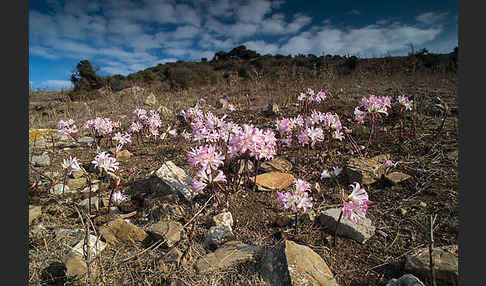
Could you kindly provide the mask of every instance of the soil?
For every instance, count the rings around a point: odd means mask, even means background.
[[[448,154],[458,149],[457,74],[434,74],[410,77],[403,76],[376,78],[342,78],[338,81],[322,84],[317,81],[302,84],[302,86],[321,86],[333,92],[334,97],[331,104],[320,107],[322,111],[337,112],[345,126],[353,129],[353,138],[361,145],[366,145],[369,132],[358,126],[353,119],[353,111],[360,98],[369,94],[397,96],[403,93],[415,101],[414,123],[416,136],[410,136],[406,131],[403,139],[393,138],[391,130],[397,117],[396,110],[380,123],[380,127],[369,148],[366,157],[388,153],[397,164],[393,170],[411,175],[412,179],[394,186],[382,180],[365,187],[373,203],[366,213],[378,231],[364,245],[343,237],[337,237],[336,245],[332,247],[333,230],[322,228],[316,216],[327,208],[337,207],[340,202],[340,189],[334,181],[321,179],[320,173],[335,166],[343,167],[354,154],[350,144],[335,142],[331,145],[317,146],[313,149],[279,146],[278,155],[294,163],[291,172],[296,177],[321,186],[319,191],[312,187],[315,221],[310,220],[308,215],[300,215],[295,230],[293,214],[280,208],[275,193],[254,191],[251,185],[245,184],[229,197],[229,211],[233,214],[235,239],[250,244],[271,246],[286,238],[310,247],[321,256],[335,275],[339,285],[385,285],[387,281],[405,274],[404,257],[413,250],[428,246],[430,216],[437,214],[437,226],[434,236],[436,246],[457,244],[459,228],[458,213],[458,162]],[[124,285],[143,280],[145,285],[160,285],[176,278],[188,285],[265,285],[258,273],[256,264],[246,263],[234,268],[209,275],[196,273],[191,266],[195,260],[209,251],[204,249],[203,242],[210,225],[211,217],[222,211],[224,206],[215,204],[214,199],[195,221],[193,234],[188,227],[183,240],[177,247],[186,254],[184,264],[167,272],[159,271],[157,267],[161,258],[168,250],[163,248],[145,252],[136,258],[124,263],[120,261],[143,251],[146,245],[126,245],[105,250],[101,262],[103,269],[100,279],[107,285]],[[31,231],[37,223],[48,229],[41,234],[29,235],[29,276],[31,285],[49,284],[49,270],[59,265],[70,246],[78,241],[71,237],[61,242],[54,237],[54,230],[62,228],[81,228],[82,224],[72,205],[87,195],[55,196],[47,193],[45,188],[29,188],[29,204],[43,206],[43,216],[30,226]],[[170,160],[190,174],[194,174],[187,161],[187,151],[197,145],[187,142],[180,136],[159,144],[147,141],[142,144],[129,144],[126,149],[134,155],[129,161],[120,163],[121,183],[119,187],[132,203],[125,206],[124,212],[138,211],[130,220],[142,229],[154,222],[141,215],[148,211],[144,209],[143,198],[151,195],[148,174]],[[238,111],[229,114],[227,119],[240,123],[251,123],[260,128],[274,128],[276,118],[296,116],[299,112],[298,107],[291,104],[285,105],[285,97],[268,97],[263,93],[254,93],[252,105],[247,108],[245,97],[232,90],[226,90],[228,99],[238,105]],[[67,120],[66,114],[76,114],[70,107],[71,102],[60,102],[53,98],[58,104],[47,106],[40,111],[31,110],[31,128],[53,128],[59,119]],[[89,163],[97,153],[95,148],[74,148],[50,152],[51,163],[48,167],[38,168],[41,172],[56,171],[62,174],[61,161],[67,157],[76,156],[80,162]],[[181,98],[182,92],[159,96],[159,101],[175,111],[193,106],[193,100],[208,92],[202,89],[188,98]],[[200,195],[191,204],[178,197],[174,203],[184,208],[184,217],[178,219],[184,226],[208,199],[210,195]],[[449,112],[445,118],[425,113],[426,106],[435,96],[439,96],[454,112]],[[131,121],[130,111],[139,105],[125,101],[124,106],[109,111],[104,116],[121,119],[122,123]],[[84,118],[74,118],[78,126],[95,114],[100,116],[95,107],[110,103],[108,99],[86,102],[94,110]],[[279,104],[281,115],[270,116],[264,112],[271,101]],[[174,116],[166,120],[181,132],[186,126]],[[339,179],[339,185],[349,191],[350,180],[343,174]],[[29,185],[41,180],[39,173],[30,170]],[[217,96],[206,95],[207,109],[217,100]],[[288,224],[283,226],[275,223],[281,216],[289,216]],[[226,112],[220,109],[209,109],[220,117]],[[59,104],[67,112],[59,114],[54,110]],[[55,283],[69,285],[69,281],[58,278]],[[109,189],[102,188],[104,197],[108,197]],[[36,104],[43,99],[35,99]]]

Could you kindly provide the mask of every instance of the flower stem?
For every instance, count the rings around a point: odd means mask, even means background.
[[[337,234],[339,225],[342,218],[343,213],[342,209],[341,211],[336,225],[334,234],[333,247],[335,247]]]

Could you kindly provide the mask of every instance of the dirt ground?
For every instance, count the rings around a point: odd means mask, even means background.
[[[254,192],[247,184],[230,197],[229,210],[233,214],[235,239],[250,244],[271,246],[286,238],[310,247],[321,256],[335,275],[339,285],[385,285],[388,280],[405,274],[404,256],[414,250],[428,245],[428,223],[431,215],[437,214],[437,228],[434,233],[435,246],[458,244],[459,221],[458,216],[458,163],[452,152],[458,150],[458,79],[456,74],[419,74],[415,75],[372,76],[354,75],[335,79],[319,78],[292,82],[250,82],[216,86],[203,89],[155,93],[159,103],[176,112],[193,106],[200,97],[206,100],[205,108],[220,116],[226,113],[221,109],[211,109],[219,98],[225,98],[237,105],[239,110],[229,114],[228,119],[240,123],[251,123],[261,128],[274,128],[276,118],[295,116],[299,111],[297,106],[285,104],[289,95],[294,103],[298,93],[309,87],[330,91],[334,96],[333,102],[320,110],[339,113],[343,125],[353,129],[354,139],[364,146],[368,139],[368,133],[362,132],[353,119],[353,111],[362,96],[374,95],[391,95],[395,101],[398,95],[406,95],[415,101],[415,138],[406,138],[401,142],[392,138],[389,132],[393,119],[386,119],[383,125],[388,131],[380,130],[370,147],[367,157],[388,153],[397,166],[393,169],[413,176],[408,182],[394,186],[382,180],[366,188],[374,204],[369,207],[367,215],[379,231],[363,245],[345,237],[338,237],[336,246],[332,247],[328,239],[333,236],[333,231],[307,219],[305,215],[300,217],[296,233],[291,225],[281,227],[275,224],[275,217],[291,214],[278,206],[275,192]],[[102,267],[98,285],[161,285],[177,278],[186,285],[266,285],[253,263],[246,263],[217,273],[199,274],[191,267],[196,259],[209,252],[202,245],[210,224],[211,217],[222,210],[217,206],[205,209],[197,220],[191,240],[186,236],[177,247],[183,252],[189,249],[182,265],[165,272],[158,269],[161,257],[168,251],[164,247],[144,252],[128,262],[121,261],[144,250],[146,246],[133,244],[105,250],[99,262]],[[59,196],[47,194],[46,189],[29,189],[29,205],[42,205],[43,215],[29,227],[41,224],[45,230],[29,236],[29,273],[30,285],[72,285],[69,281],[59,277],[55,282],[48,277],[62,268],[62,258],[78,240],[71,236],[61,240],[55,239],[54,230],[62,228],[76,229],[82,227],[76,211],[71,207],[72,202],[78,202],[87,195]],[[32,97],[29,104],[31,128],[54,128],[58,120],[72,118],[80,126],[88,119],[98,116],[110,117],[125,124],[131,121],[131,113],[135,107],[151,108],[143,104],[146,94],[135,95],[113,95],[83,103],[68,101],[65,96]],[[126,147],[134,156],[127,162],[120,163],[122,178],[120,189],[131,198],[132,208],[138,213],[130,220],[141,228],[153,222],[143,218],[143,204],[139,203],[141,194],[151,195],[146,182],[150,171],[158,169],[163,162],[170,160],[190,174],[194,174],[187,161],[187,151],[195,145],[179,137],[170,139],[162,145],[147,142],[141,145],[130,144]],[[330,147],[322,146],[309,151],[278,145],[278,155],[293,162],[292,174],[313,184],[319,183],[321,191],[312,190],[315,214],[340,203],[339,190],[335,183],[320,179],[321,170],[344,165],[352,157],[350,144],[334,144]],[[82,163],[89,163],[97,153],[95,148],[74,148],[50,152],[51,166],[38,168],[41,173],[56,171],[62,174],[61,161],[67,157],[76,156]],[[179,220],[182,225],[188,222],[209,197],[202,195],[190,204],[179,198],[174,202],[184,210]],[[450,107],[447,117],[429,115],[425,111],[427,104],[437,95]],[[281,115],[277,117],[268,116],[264,111],[269,103],[278,103]],[[173,116],[165,116],[165,120],[182,131],[190,129]],[[41,179],[39,173],[30,170],[29,185]],[[350,184],[345,175],[339,180],[342,187]],[[251,105],[247,107],[247,93]]]

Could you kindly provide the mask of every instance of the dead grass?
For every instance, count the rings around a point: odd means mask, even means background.
[[[458,228],[458,166],[447,155],[458,148],[458,131],[457,116],[447,116],[442,132],[437,136],[433,136],[440,125],[440,118],[424,114],[425,105],[436,95],[453,107],[458,107],[457,75],[443,74],[405,76],[401,75],[387,76],[362,73],[341,78],[331,71],[312,78],[284,74],[278,82],[267,82],[264,77],[253,76],[253,81],[238,81],[233,78],[216,86],[170,92],[149,89],[139,94],[120,95],[115,93],[87,102],[70,102],[66,97],[49,99],[32,97],[30,106],[31,128],[55,128],[58,120],[74,119],[79,127],[87,120],[97,116],[110,117],[125,124],[131,121],[131,112],[137,107],[157,109],[162,104],[176,113],[181,109],[191,107],[201,98],[205,99],[208,106],[214,106],[219,98],[224,98],[239,106],[239,111],[228,116],[237,123],[250,122],[260,127],[273,128],[274,118],[267,118],[261,112],[270,103],[278,103],[287,116],[293,116],[298,112],[294,106],[282,107],[286,101],[295,102],[298,94],[308,87],[329,91],[335,96],[335,104],[326,108],[341,115],[343,123],[352,126],[352,112],[361,97],[369,94],[397,96],[401,94],[414,97],[417,113],[417,138],[397,144],[388,138],[382,138],[370,149],[370,155],[390,153],[393,160],[400,162],[396,169],[414,177],[409,183],[395,187],[385,184],[374,185],[369,191],[372,200],[377,202],[367,211],[376,228],[387,235],[376,234],[364,245],[339,237],[335,248],[330,248],[325,238],[333,232],[309,221],[301,222],[298,234],[294,234],[291,227],[277,227],[272,223],[275,216],[282,213],[272,193],[243,190],[231,197],[230,209],[235,220],[234,231],[237,240],[256,245],[272,245],[286,238],[309,246],[325,260],[341,285],[385,285],[388,280],[403,275],[403,256],[413,250],[427,245],[427,219],[430,214],[438,214],[438,228],[435,234],[435,246],[457,244]],[[187,285],[266,285],[258,273],[257,264],[247,263],[223,271],[200,275],[191,267],[197,259],[207,253],[202,244],[209,225],[209,219],[219,210],[210,208],[203,212],[191,242],[185,237],[177,247],[183,252],[189,249],[182,265],[165,272],[158,269],[167,249],[161,248],[146,252],[124,264],[119,262],[143,251],[144,246],[134,244],[107,248],[97,262],[101,271],[96,285],[161,285],[175,279]],[[29,238],[29,285],[61,285],[48,283],[47,274],[59,271],[62,259],[78,239],[71,235],[60,241],[54,237],[54,231],[61,228],[80,228],[81,224],[69,202],[82,200],[82,196],[61,198],[48,195],[40,191],[30,191],[29,204],[43,205],[43,215],[32,224],[31,230],[41,224],[46,230]],[[147,173],[159,167],[163,161],[170,160],[191,173],[185,156],[190,146],[179,141],[170,141],[162,147],[149,144],[127,147],[134,155],[134,159],[121,165],[121,173],[126,175],[121,188],[134,199],[141,192],[150,193],[146,186]],[[282,148],[279,153],[286,158],[296,157],[292,175],[314,183],[318,181],[323,192],[313,194],[316,208],[321,210],[338,203],[338,190],[334,184],[320,180],[319,175],[322,169],[344,164],[349,158],[348,147],[336,145],[332,152],[321,154],[315,151],[307,157],[293,149]],[[61,171],[60,163],[67,155],[76,156],[83,162],[90,162],[97,151],[90,149],[72,149],[51,154],[51,165],[41,171]],[[186,215],[180,221],[183,225],[197,211],[196,207],[178,200]],[[152,108],[143,103],[150,91],[155,94],[159,104]],[[134,223],[143,228],[151,223],[136,216]],[[164,118],[173,126],[182,127],[175,117]],[[40,180],[36,172],[30,172],[29,183]],[[84,283],[64,281],[64,286]],[[358,136],[358,140],[362,145],[368,138]],[[204,197],[194,201],[200,205],[206,201]],[[251,104],[247,111],[246,94],[250,98]],[[44,105],[44,110],[35,110],[36,105]],[[401,215],[400,209],[407,209],[407,215]],[[428,204],[425,208],[419,206],[420,201]],[[213,110],[217,115],[222,115],[222,110]]]

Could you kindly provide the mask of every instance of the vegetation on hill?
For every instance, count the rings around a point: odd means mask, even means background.
[[[227,80],[232,74],[243,80],[265,77],[270,80],[275,80],[284,74],[294,77],[298,75],[306,77],[312,76],[320,72],[332,71],[340,75],[349,75],[356,72],[376,74],[413,73],[418,71],[435,73],[440,72],[457,72],[458,50],[457,46],[450,54],[433,54],[424,49],[417,52],[412,51],[408,56],[399,57],[367,58],[359,58],[355,56],[324,55],[320,56],[299,54],[293,57],[278,54],[274,55],[262,55],[241,45],[227,52],[223,51],[218,51],[210,61],[203,57],[200,62],[189,62],[179,61],[157,65],[125,76],[118,74],[110,76],[101,76],[88,60],[83,60],[79,62],[71,78],[74,88],[71,94],[72,99],[79,98],[81,94],[88,97],[98,96],[102,87],[108,88],[115,92],[135,85],[157,87],[166,90],[175,90],[211,85]]]

